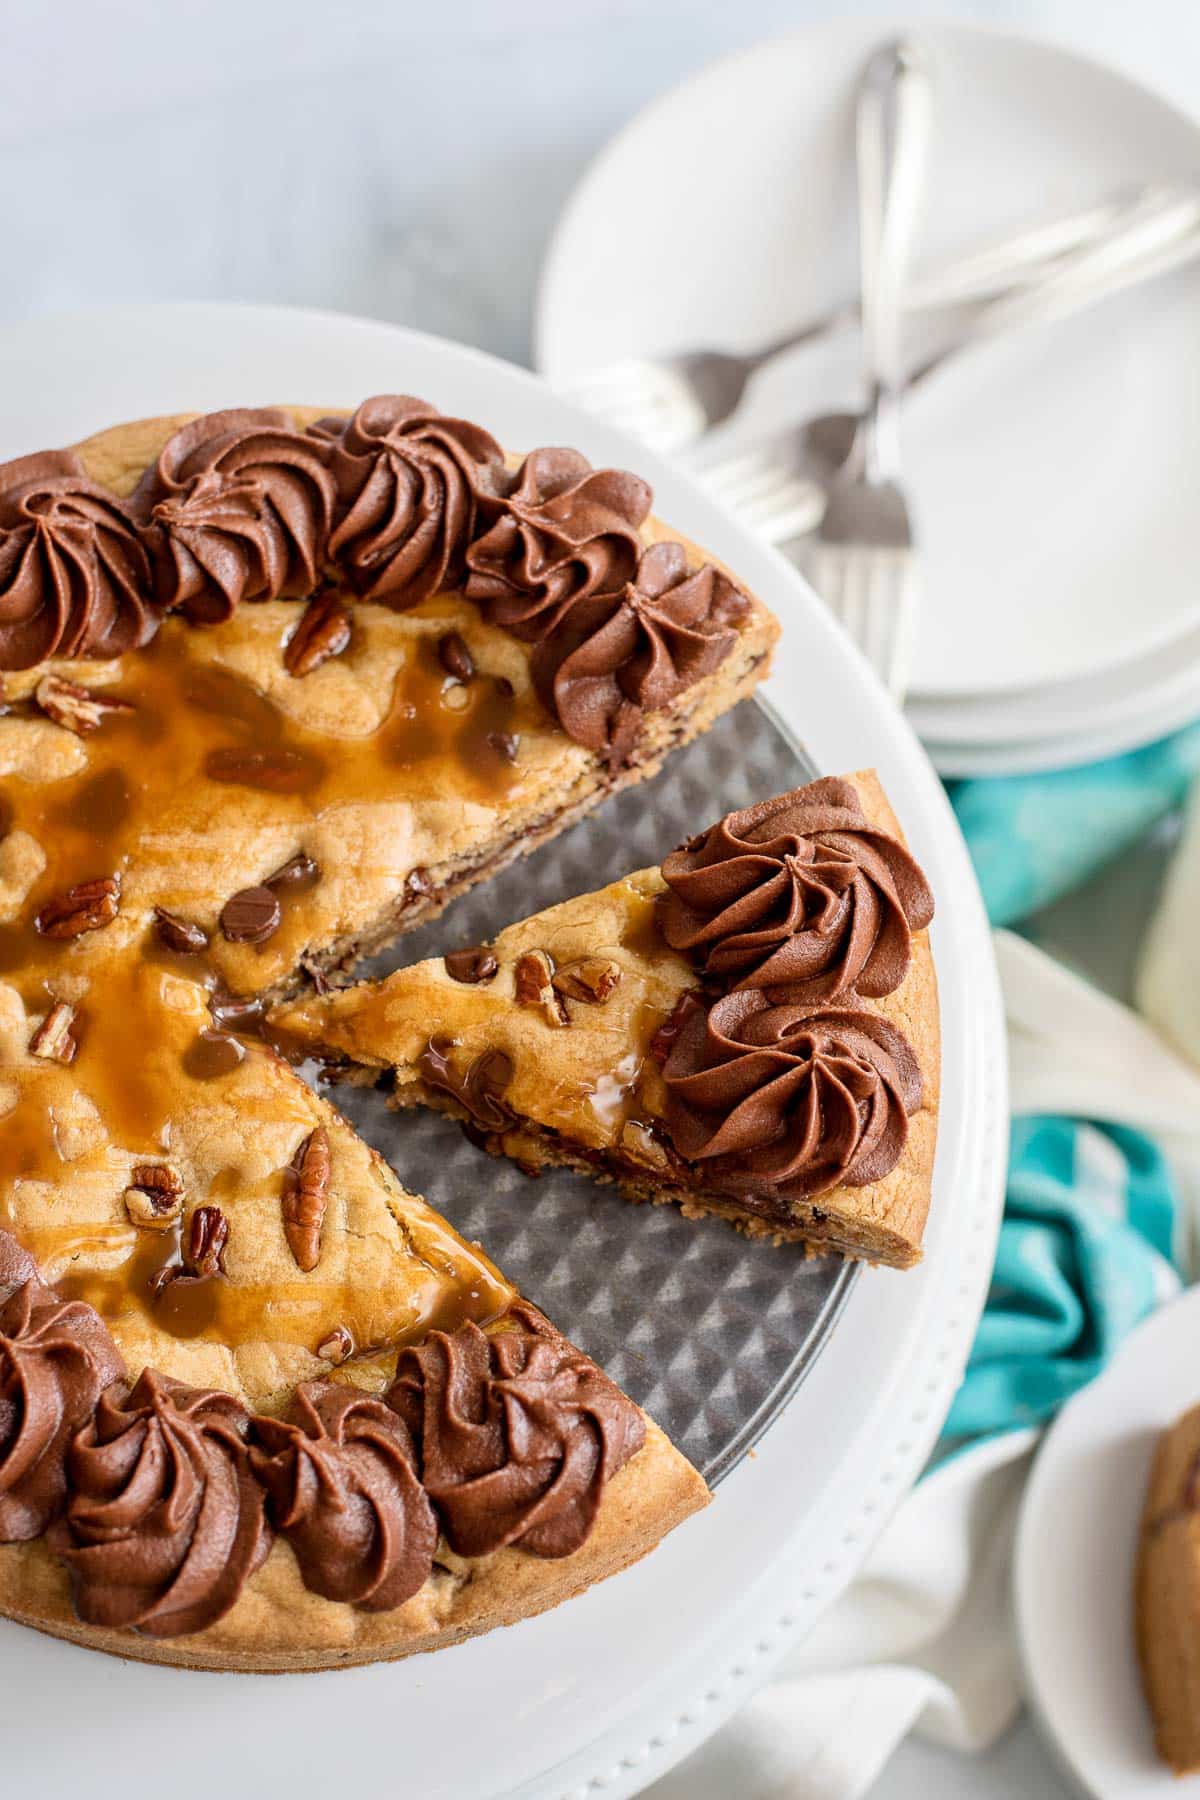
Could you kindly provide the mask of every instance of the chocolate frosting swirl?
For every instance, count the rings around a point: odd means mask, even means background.
[[[475,528],[477,490],[483,482],[494,488],[503,478],[503,451],[489,433],[468,421],[444,416],[426,402],[409,396],[378,396],[364,401],[350,420],[326,419],[311,427],[311,433],[330,444],[330,466],[338,490],[339,518],[329,542],[329,551],[357,595],[403,610],[439,591],[463,584],[465,551]]]
[[[10,1235],[0,1230],[0,1542],[28,1541],[41,1535],[67,1501],[66,1458],[72,1435],[89,1419],[103,1389],[126,1374],[121,1357],[98,1313],[81,1302],[66,1302],[38,1279],[35,1264]]]
[[[590,1360],[565,1341],[533,1308],[517,1303],[499,1331],[487,1336],[472,1322],[449,1334],[434,1331],[422,1345],[401,1350],[388,1400],[409,1427],[421,1455],[423,1484],[436,1506],[450,1547],[464,1556],[485,1555],[511,1544],[543,1557],[567,1556],[585,1542],[595,1518],[606,1482],[643,1446],[646,1425],[639,1411]]]
[[[689,574],[686,551],[679,543],[665,542],[649,547],[642,555],[633,579],[602,608],[595,603],[581,603],[534,653],[533,674],[540,696],[570,736],[615,765],[625,760],[641,734],[646,713],[660,710],[717,667],[737,641],[732,622],[748,609],[746,597],[711,564]]]
[[[94,1419],[77,1434],[68,1456],[69,1504],[50,1541],[72,1571],[77,1613],[85,1622],[106,1627],[135,1627],[155,1637],[176,1637],[212,1626],[233,1607],[248,1577],[263,1563],[272,1537],[265,1518],[264,1493],[251,1472],[246,1440],[251,1420],[239,1400],[226,1393],[194,1388],[147,1369],[132,1389],[101,1396]]]
[[[318,1380],[298,1387],[286,1420],[256,1419],[255,1432],[263,1448],[251,1449],[252,1469],[267,1491],[270,1516],[294,1550],[305,1585],[318,1594],[371,1611],[394,1609],[418,1591],[430,1574],[438,1530],[432,1508],[415,1475],[412,1442],[404,1423],[383,1401],[342,1384]]]
[[[903,1034],[878,1014],[862,1008],[812,1006],[749,989],[732,992],[687,1019],[666,1061],[667,1121],[675,1147],[687,1161],[702,1164],[705,1184],[715,1190],[751,1196],[766,1189],[788,1201],[808,1199],[839,1185],[863,1186],[883,1179],[898,1162],[907,1138],[908,1118],[922,1103],[922,1079],[916,1056]]]
[[[594,470],[586,458],[571,449],[536,449],[525,460],[507,495],[481,498],[481,515],[491,523],[467,551],[466,596],[480,604],[490,619],[527,642],[541,641],[556,627],[575,604],[596,595],[616,595],[634,578],[642,548],[638,529],[650,511],[651,489],[635,475],[615,470]]]
[[[317,587],[325,562],[336,497],[327,444],[293,428],[284,412],[268,409],[232,409],[196,418],[173,434],[139,484],[132,500],[155,546],[159,598],[163,605],[182,610],[192,621],[212,623],[229,617],[241,601],[307,596]]]
[[[666,858],[661,871],[670,891],[659,900],[658,923],[668,945],[688,953],[704,975],[736,989],[788,985],[791,1001],[829,1001],[850,991],[875,998],[898,989],[909,971],[912,933],[929,926],[934,902],[922,870],[900,842],[867,822],[853,784],[830,776],[729,816]]]
[[[51,657],[113,657],[149,639],[159,621],[151,596],[151,566],[130,509],[113,494],[90,480],[79,457],[72,451],[49,451],[0,464],[0,668],[22,669]]]

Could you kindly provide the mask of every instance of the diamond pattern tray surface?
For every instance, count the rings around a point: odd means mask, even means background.
[[[393,1114],[378,1091],[346,1087],[333,1095],[367,1140],[385,1155],[408,1187],[427,1196],[467,1238],[480,1241],[509,1277],[646,1409],[712,1484],[721,1479],[757,1440],[797,1387],[829,1332],[857,1274],[857,1266],[830,1258],[807,1258],[802,1247],[748,1241],[719,1219],[685,1220],[674,1206],[632,1206],[610,1187],[566,1171],[548,1171],[536,1180],[470,1145],[454,1122],[428,1112]],[[684,838],[729,811],[811,779],[816,770],[757,703],[749,700],[671,760],[656,779],[615,797],[576,827],[456,902],[443,915],[364,967],[369,975],[492,936],[511,921],[660,860]]]

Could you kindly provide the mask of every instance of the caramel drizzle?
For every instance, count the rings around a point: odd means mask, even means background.
[[[7,779],[0,803],[0,835],[28,834],[47,862],[15,918],[0,926],[0,980],[14,986],[30,1013],[44,1013],[56,998],[71,999],[78,1050],[70,1067],[28,1077],[15,1108],[0,1111],[0,1224],[15,1231],[71,1297],[85,1299],[112,1323],[140,1313],[174,1336],[219,1340],[233,1347],[262,1338],[316,1345],[332,1324],[349,1324],[357,1346],[368,1347],[354,1298],[322,1280],[320,1270],[268,1290],[221,1280],[158,1282],[178,1249],[161,1235],[128,1232],[120,1220],[34,1229],[22,1215],[20,1183],[45,1183],[50,1207],[80,1161],[63,1153],[63,1109],[94,1106],[110,1144],[148,1161],[169,1156],[173,1121],[224,1102],[236,1107],[246,1133],[286,1115],[283,1081],[265,1049],[214,1027],[204,1008],[204,994],[231,988],[251,994],[285,978],[320,931],[319,878],[282,892],[282,924],[258,950],[227,944],[194,879],[212,879],[201,854],[195,868],[153,857],[157,833],[166,844],[236,810],[249,830],[293,825],[298,841],[327,808],[365,799],[418,800],[433,791],[496,803],[522,782],[521,762],[509,760],[508,742],[545,720],[536,700],[515,697],[508,683],[478,671],[465,683],[448,673],[437,651],[448,609],[435,598],[408,616],[425,624],[395,675],[390,708],[378,731],[348,743],[298,724],[250,683],[212,660],[222,627],[199,634],[172,620],[146,648],[123,658],[118,679],[104,694],[128,703],[82,740],[47,722],[81,766],[60,780]],[[403,1339],[501,1311],[510,1293],[493,1268],[430,1213],[427,1279],[417,1279]],[[72,938],[51,938],[35,927],[38,912],[74,886],[108,875],[122,887],[115,921]],[[167,949],[154,925],[154,905],[204,927],[210,943],[201,955]]]

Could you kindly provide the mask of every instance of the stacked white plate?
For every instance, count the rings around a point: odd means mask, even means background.
[[[924,561],[925,601],[918,632],[909,716],[943,774],[1003,773],[1067,766],[1136,746],[1200,717],[1200,341],[1200,264],[1064,320],[980,347],[912,394],[903,411],[904,463]],[[552,383],[626,357],[701,345],[750,347],[840,304],[855,291],[853,112],[856,79],[882,27],[853,20],[731,56],[656,102],[605,149],[570,200],[552,242],[539,295],[537,356]],[[921,23],[938,75],[937,115],[920,260],[927,265],[1149,180],[1191,180],[1200,169],[1200,126],[1142,87],[1079,56],[1026,39]],[[752,388],[739,440],[858,400],[855,344],[812,346],[771,367]],[[652,280],[612,283],[612,244],[628,266],[654,271]]]

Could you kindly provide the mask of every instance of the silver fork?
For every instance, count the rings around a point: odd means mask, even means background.
[[[558,384],[565,395],[661,451],[681,450],[728,421],[740,406],[749,382],[759,370],[782,353],[859,327],[858,305],[847,303],[794,328],[749,353],[699,349],[651,358],[631,357],[583,371]],[[1069,215],[1036,224],[1008,238],[969,253],[909,284],[905,294],[905,310],[928,317],[968,304],[981,303],[1039,279],[1060,266],[1065,258],[1118,230],[1130,210],[1142,202],[1149,187],[1121,192]]]
[[[918,583],[918,569],[911,521],[901,484],[896,419],[902,372],[900,342],[902,284],[918,217],[929,132],[932,91],[924,54],[911,40],[900,40],[876,52],[866,67],[859,92],[856,126],[862,329],[868,399],[849,457],[833,481],[807,566],[812,583],[897,697],[904,693]]]
[[[999,335],[1070,317],[1115,293],[1178,268],[1200,255],[1200,187],[1156,184],[1143,189],[1102,234],[1055,262],[1041,279],[1000,292],[957,323],[953,335],[905,376],[905,395],[967,351]],[[848,457],[862,418],[859,413],[830,413],[696,466],[699,477],[753,530],[790,550],[791,542],[817,527],[825,508],[827,488]]]

